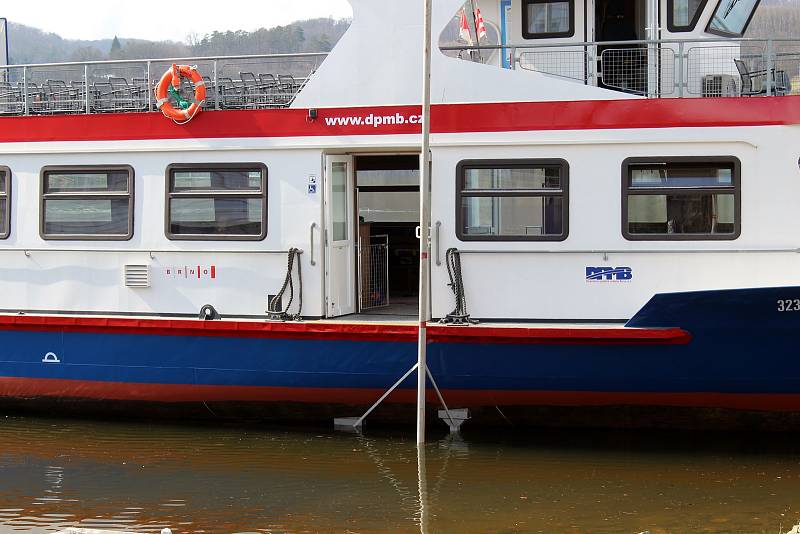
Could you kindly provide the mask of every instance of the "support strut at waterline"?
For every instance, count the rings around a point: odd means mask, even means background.
[[[354,431],[360,432],[367,417],[393,392],[408,378],[418,369],[419,363],[415,364],[399,379],[360,417],[346,417],[334,419],[334,428],[338,430]],[[439,400],[443,409],[439,411],[439,417],[447,424],[450,429],[451,433],[458,433],[464,421],[469,420],[469,411],[466,409],[449,409],[439,388],[429,368],[426,365],[425,374],[433,387]]]

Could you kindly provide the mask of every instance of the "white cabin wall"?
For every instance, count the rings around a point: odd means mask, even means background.
[[[263,254],[258,251],[286,250],[291,247],[303,248],[302,262],[304,294],[303,313],[309,316],[322,316],[322,246],[319,229],[315,238],[316,267],[310,265],[310,224],[321,225],[321,192],[309,196],[307,189],[309,174],[321,179],[321,152],[317,150],[207,150],[104,152],[108,145],[96,144],[98,153],[85,144],[78,152],[58,154],[0,154],[0,159],[12,172],[12,219],[10,239],[0,241],[0,310],[21,310],[196,314],[203,304],[213,304],[223,316],[264,315],[268,294],[277,294],[286,272],[287,254]],[[268,167],[268,232],[264,241],[170,241],[165,236],[165,170],[170,163],[210,163],[261,162]],[[45,241],[39,235],[39,184],[41,167],[48,165],[89,165],[131,165],[135,171],[134,234],[130,241]],[[124,287],[123,266],[128,263],[150,265],[152,287],[136,289]],[[216,280],[202,274],[200,278],[167,274],[167,268],[216,266]]]
[[[421,104],[422,21],[421,4],[401,2],[378,2],[366,0],[351,0],[354,22],[291,105],[296,108],[354,107]],[[434,45],[432,59],[432,81],[431,98],[433,103],[590,100],[637,98],[633,96],[531,71],[503,69],[496,65],[486,65],[447,57]],[[463,0],[443,0],[434,3],[433,28],[433,42],[437,44],[439,34],[463,4]],[[583,35],[579,25],[576,29],[576,36]]]
[[[433,254],[443,259],[444,251],[451,246],[466,251],[510,251],[498,254],[463,254],[462,261],[468,308],[473,317],[494,318],[563,319],[629,319],[654,293],[726,288],[792,285],[800,284],[800,255],[792,250],[800,248],[800,213],[796,208],[800,200],[800,172],[795,153],[787,153],[784,147],[800,145],[800,130],[792,127],[759,127],[621,131],[547,132],[494,135],[485,133],[472,138],[469,147],[448,146],[440,136],[433,154],[433,224],[441,220],[440,237]],[[741,237],[730,241],[626,241],[621,233],[621,167],[624,159],[635,156],[730,156],[738,157],[742,164],[741,191]],[[569,162],[569,235],[564,242],[537,242],[459,241],[454,227],[456,165],[463,159],[514,159],[519,158],[563,158]],[[433,315],[440,318],[454,307],[444,263],[432,267]],[[632,267],[634,276],[630,282],[586,282],[586,266]],[[769,249],[789,249],[789,252],[765,251]]]

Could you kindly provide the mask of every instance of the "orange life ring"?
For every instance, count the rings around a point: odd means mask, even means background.
[[[174,120],[188,122],[201,110],[206,97],[206,91],[205,82],[195,66],[179,65],[173,64],[171,68],[167,70],[161,78],[155,90],[156,106],[165,116]],[[189,78],[195,87],[194,100],[186,109],[180,106],[176,108],[172,103],[168,95],[170,86],[177,91],[181,84],[181,77]]]

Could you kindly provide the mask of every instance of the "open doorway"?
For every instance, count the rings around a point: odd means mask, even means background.
[[[358,312],[366,314],[395,315],[418,315],[419,261],[419,243],[416,234],[419,223],[419,155],[376,155],[355,156],[355,180],[357,219],[358,223],[356,263],[358,295]]]
[[[611,44],[597,46],[600,59],[599,71],[602,75],[599,86],[640,95],[647,95],[648,73],[648,55],[646,46],[637,43],[625,44],[619,42],[643,40],[647,39],[647,0],[595,0],[595,40],[601,43],[606,42]]]

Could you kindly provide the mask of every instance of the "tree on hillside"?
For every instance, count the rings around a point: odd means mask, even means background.
[[[110,49],[109,54],[110,59],[118,59],[121,54],[121,44],[117,36],[114,36]]]
[[[78,49],[73,52],[68,60],[77,62],[90,61],[100,61],[106,59],[103,53],[94,46],[86,46]]]

